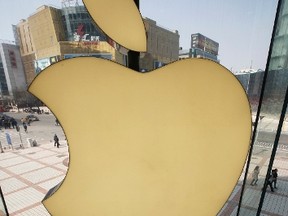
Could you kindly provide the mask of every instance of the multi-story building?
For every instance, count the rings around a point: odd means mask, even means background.
[[[27,82],[29,85],[35,77],[35,67],[38,63],[36,62],[40,59],[48,58],[51,59],[59,59],[60,53],[60,46],[59,42],[65,40],[65,35],[63,30],[63,26],[61,20],[61,11],[58,9],[44,5],[38,8],[35,13],[29,16],[27,20],[23,19],[17,26],[17,32],[19,40],[20,50],[26,76]]]
[[[214,55],[199,48],[191,48],[189,49],[180,49],[179,52],[179,59],[192,58],[203,58],[213,60],[213,61],[220,62],[217,58],[218,57]]]
[[[60,51],[59,42],[61,41],[65,41],[65,35],[62,21],[61,20],[61,10],[51,7],[45,5],[38,8],[35,13],[28,17],[28,23],[32,40],[33,46],[35,50],[35,58],[40,59],[48,57],[60,55]]]
[[[243,87],[246,92],[247,96],[248,96],[251,108],[251,110],[254,114],[256,112],[258,107],[260,95],[261,94],[263,79],[264,75],[264,71],[260,69],[258,70],[250,70],[246,72],[242,72],[238,73],[235,74],[236,78],[239,80]]]
[[[209,59],[214,61],[219,62],[218,58],[216,57],[218,56],[219,44],[213,40],[199,33],[197,33],[191,35],[191,47],[188,49],[184,49],[180,48],[179,51],[179,59],[192,58],[202,58]]]
[[[32,82],[37,73],[38,73],[46,67],[56,62],[65,58],[82,55],[89,55],[97,57],[105,56],[107,58],[118,62],[123,63],[121,55],[107,42],[102,40],[105,38],[93,23],[84,7],[79,5],[69,6],[58,9],[47,5],[43,5],[37,9],[34,13],[25,20],[21,20],[17,27],[17,33],[19,40],[21,54],[28,85]]]
[[[217,58],[219,47],[219,43],[199,33],[196,33],[191,35],[191,49],[194,49],[193,53],[194,57],[203,57],[203,58],[207,57],[212,59],[213,60],[217,60]]]
[[[19,49],[15,44],[9,43],[0,43],[0,92],[1,100],[9,99],[13,99],[14,96],[19,92],[25,91],[27,88],[25,76],[23,72],[23,67],[20,54]]]
[[[146,30],[147,38],[147,52],[141,54],[140,59],[140,69],[145,70],[152,70],[174,61],[178,60],[179,40],[179,34],[177,30],[173,31],[162,27],[158,25],[154,20],[144,17],[143,19]]]
[[[22,61],[26,78],[26,80],[27,84],[31,83],[35,76],[34,71],[35,51],[35,49],[33,45],[29,27],[28,22],[27,20],[23,19],[18,23],[17,28],[17,37],[15,38],[19,38],[19,44]]]
[[[38,73],[46,67],[62,59],[69,58],[76,56],[87,55],[98,57],[102,57],[113,60],[121,64],[126,65],[127,61],[127,50],[123,52],[117,50],[114,42],[109,39],[92,20],[84,6],[76,4],[74,5],[68,4],[59,9],[45,5],[40,7],[30,16],[26,20],[22,20],[17,26],[17,30],[22,58],[28,84],[30,84],[36,75]],[[179,40],[179,36],[178,31],[172,31],[157,25],[156,21],[146,18],[143,19],[147,34],[147,52],[140,55],[140,69],[145,71],[152,70],[174,61],[178,60]]]
[[[268,69],[273,70],[288,69],[288,50],[287,46],[283,46],[283,42],[285,44],[288,39],[288,31],[287,27],[288,19],[288,3],[284,2],[286,3],[283,3],[283,11],[282,9],[279,19],[280,21],[276,29],[273,48],[271,56],[271,62]]]
[[[106,41],[106,36],[95,24],[91,22],[91,18],[86,9],[83,5],[67,6],[63,5],[63,7],[61,11],[65,34],[68,41],[77,41],[81,40],[88,41]]]

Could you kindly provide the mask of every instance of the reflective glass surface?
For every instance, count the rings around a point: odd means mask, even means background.
[[[285,162],[288,158],[288,118],[285,118],[275,157],[271,157],[281,114],[288,81],[288,0],[280,0],[279,15],[276,25],[270,57],[268,53],[278,1],[257,0],[259,1],[243,0],[228,1],[222,0],[207,0],[203,1],[189,0],[174,1],[146,0],[140,1],[140,10],[147,33],[147,53],[140,53],[139,70],[143,72],[154,70],[179,59],[192,58],[205,58],[218,62],[227,68],[238,78],[247,94],[251,107],[251,111],[255,133],[255,138],[249,157],[237,184],[222,210],[218,215],[240,215],[246,216],[255,215],[260,212],[264,215],[288,215],[288,209],[286,205],[288,194],[288,170]],[[92,20],[80,0],[41,0],[25,2],[15,0],[13,4],[2,1],[0,5],[0,22],[3,29],[0,33],[0,43],[12,43],[19,46],[27,84],[31,83],[34,78],[45,66],[67,58],[82,56],[89,56],[105,58],[127,66],[129,58],[129,51],[106,36]],[[9,67],[2,63],[7,61],[2,54],[0,61],[0,86],[2,94],[9,94],[7,80],[13,84],[13,80],[6,79],[5,71]],[[278,169],[277,189],[273,187],[274,193],[269,186],[263,190],[265,178],[267,182],[271,169]],[[253,172],[256,166],[259,166],[258,182],[253,181]],[[36,64],[47,62],[40,71],[36,71]],[[264,85],[263,100],[259,100]],[[262,107],[257,114],[260,101]],[[133,31],[133,29],[123,29],[123,31]],[[270,161],[274,162],[273,166],[269,167]],[[267,76],[263,85],[266,71]],[[107,20],[110,12],[107,11]],[[15,24],[12,32],[12,24]],[[268,59],[270,64],[266,65]]]
[[[257,127],[255,139],[251,156],[251,161],[248,161],[249,165],[249,169],[247,175],[246,183],[242,199],[242,203],[240,209],[240,215],[264,215],[268,213],[271,206],[275,205],[273,214],[278,215],[287,215],[288,210],[285,206],[287,199],[287,185],[286,181],[287,175],[287,171],[285,167],[285,162],[287,159],[287,126],[286,121],[284,121],[279,142],[276,139],[276,133],[280,123],[280,116],[282,112],[285,113],[286,109],[282,110],[288,82],[287,59],[287,51],[288,47],[287,42],[287,22],[288,6],[287,1],[279,1],[279,16],[276,23],[271,53],[268,64],[267,79],[264,84],[264,90],[263,99],[259,116],[260,116]],[[258,178],[257,185],[254,184],[253,177],[255,178],[255,167],[259,167],[260,172]],[[272,170],[278,170],[277,179],[273,174]],[[263,183],[267,182],[267,185]]]

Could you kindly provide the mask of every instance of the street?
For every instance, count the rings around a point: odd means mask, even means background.
[[[27,143],[27,139],[34,139],[39,145],[43,144],[52,143],[54,134],[57,134],[60,140],[61,145],[61,141],[65,141],[65,136],[61,126],[56,126],[55,123],[55,116],[51,114],[32,114],[39,118],[39,121],[35,121],[31,122],[30,126],[28,126],[28,133],[25,133],[21,122],[21,118],[25,117],[30,114],[28,113],[22,113],[6,112],[5,114],[15,119],[20,127],[20,134],[15,130],[17,129],[2,129],[0,135],[0,140],[2,144],[2,146],[6,146],[7,144],[6,135],[4,134],[8,133],[10,134],[12,141],[12,145],[16,147],[20,145],[22,138],[22,142],[25,144]],[[21,134],[21,139],[20,138]]]

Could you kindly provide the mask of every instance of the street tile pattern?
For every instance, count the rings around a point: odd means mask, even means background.
[[[268,167],[271,154],[272,143],[262,142],[257,142],[256,140],[250,165],[249,174],[246,182],[244,195],[242,198],[242,203],[239,216],[255,216],[257,211],[262,190]],[[276,155],[273,165],[273,168],[277,168],[278,172],[277,189],[273,189],[276,192],[272,192],[268,186],[266,193],[261,213],[261,216],[287,216],[288,214],[288,193],[288,168],[287,164],[288,158],[288,142],[282,142],[278,147]],[[217,216],[236,216],[243,183],[243,172],[237,185],[227,202]],[[260,125],[262,131],[273,131],[278,121],[266,119]],[[257,164],[261,167],[258,181],[256,186],[252,186],[250,185],[252,178],[252,171]],[[282,134],[287,136],[288,132],[287,122],[282,132]]]
[[[54,147],[53,143],[44,144],[36,147],[27,147],[23,149],[19,147],[13,150],[8,148],[4,149],[4,153],[0,153],[0,185],[3,191],[8,210],[11,216],[46,216],[50,215],[41,202],[48,190],[55,186],[63,180],[67,171],[67,162],[69,157],[68,148],[66,142],[62,141],[63,145],[58,148]]]

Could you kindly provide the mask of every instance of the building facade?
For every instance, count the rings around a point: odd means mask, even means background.
[[[38,73],[46,67],[54,63],[67,57],[84,55],[88,55],[96,57],[105,57],[123,65],[127,65],[127,50],[121,47],[117,49],[115,42],[105,35],[98,26],[94,23],[85,7],[77,4],[73,5],[69,4],[64,4],[62,8],[58,9],[53,7],[44,5],[40,7],[30,16],[26,20],[22,20],[17,26],[17,31],[20,47],[22,57],[28,85],[32,82],[37,73]],[[172,31],[157,25],[156,21],[146,18],[143,19],[147,34],[147,52],[140,55],[140,69],[146,71],[152,70],[174,61],[178,60],[179,40],[179,36],[178,31]]]
[[[217,62],[221,62],[217,59],[217,56],[203,50],[199,48],[191,48],[189,49],[180,49],[179,52],[179,59],[192,58],[203,58],[212,60]]]
[[[65,41],[65,34],[63,29],[63,25],[61,19],[61,10],[56,8],[44,5],[38,8],[35,13],[28,17],[28,23],[30,31],[31,38],[32,40],[36,59],[40,59],[52,56],[60,55],[60,51],[59,42],[61,41]]]
[[[32,40],[28,23],[28,20],[23,19],[18,23],[16,33],[17,33],[16,38],[18,38],[20,51],[21,56],[25,74],[27,85],[31,83],[35,76],[34,71],[35,51]]]
[[[247,94],[250,104],[252,113],[255,113],[257,110],[259,103],[260,94],[261,94],[263,80],[265,71],[261,70],[257,70],[259,71],[247,72],[243,72],[235,74],[236,78],[239,80]]]
[[[155,69],[171,62],[178,60],[179,54],[178,55],[179,45],[179,40],[180,36],[177,30],[173,31],[160,26],[154,20],[144,17],[143,20],[146,29],[147,39],[147,52],[141,54],[140,59],[140,69],[148,71]]]
[[[105,41],[107,40],[105,35],[100,29],[100,28],[93,23],[91,18],[86,8],[82,5],[71,6],[67,5],[69,6],[64,6],[61,11],[64,28],[66,39],[66,40],[71,41],[78,41],[82,40],[87,41]]]
[[[32,82],[36,75],[42,70],[48,66],[65,58],[65,56],[73,56],[85,55],[97,57],[105,56],[109,59],[116,61],[121,64],[123,64],[123,56],[115,50],[108,42],[101,40],[106,38],[98,34],[97,26],[93,24],[84,6],[77,5],[65,7],[60,9],[45,5],[43,5],[37,9],[34,13],[25,20],[23,18],[17,26],[17,36],[19,40],[21,54],[28,86]]]
[[[14,44],[2,43],[0,43],[0,91],[1,99],[13,99],[14,96],[19,92],[25,91],[27,90],[26,79],[23,71],[24,71],[18,46]]]
[[[244,173],[239,180],[238,184],[235,188],[233,201],[229,200],[226,206],[232,206],[232,208],[223,208],[220,216],[230,215],[241,216],[280,215],[287,215],[288,210],[286,206],[288,194],[287,187],[287,151],[287,136],[288,130],[287,126],[288,80],[288,64],[287,66],[288,52],[288,31],[287,27],[288,19],[288,0],[279,0],[275,22],[273,29],[272,37],[267,64],[265,71],[258,71],[254,73],[240,74],[235,76],[241,76],[240,80],[246,87],[250,103],[253,98],[257,100],[258,105],[251,110],[254,117],[253,132],[251,138],[250,149],[247,156],[247,160],[244,169]],[[260,169],[259,179],[256,186],[251,185],[252,173],[256,166]],[[278,169],[277,188],[276,183],[269,186],[271,179],[272,171]],[[273,209],[273,215],[268,211],[266,207]]]
[[[217,61],[218,52],[219,48],[219,43],[199,33],[194,33],[196,34],[191,34],[191,45],[192,53],[193,57],[200,58],[207,58],[212,60]]]
[[[184,49],[180,48],[179,51],[179,59],[192,58],[202,58],[209,59],[214,61],[219,62],[218,57],[219,43],[199,33],[196,33],[191,35],[191,47],[188,49]]]
[[[287,10],[288,5],[285,0],[285,3],[283,3],[283,8],[281,9],[281,13],[279,19],[280,20],[281,20],[277,26],[275,33],[274,43],[274,47],[275,47],[272,51],[271,57],[270,70],[276,70],[287,69],[288,67],[288,49],[286,46],[282,46],[284,42],[285,44],[288,39],[288,27],[287,29],[288,23],[288,8]]]

